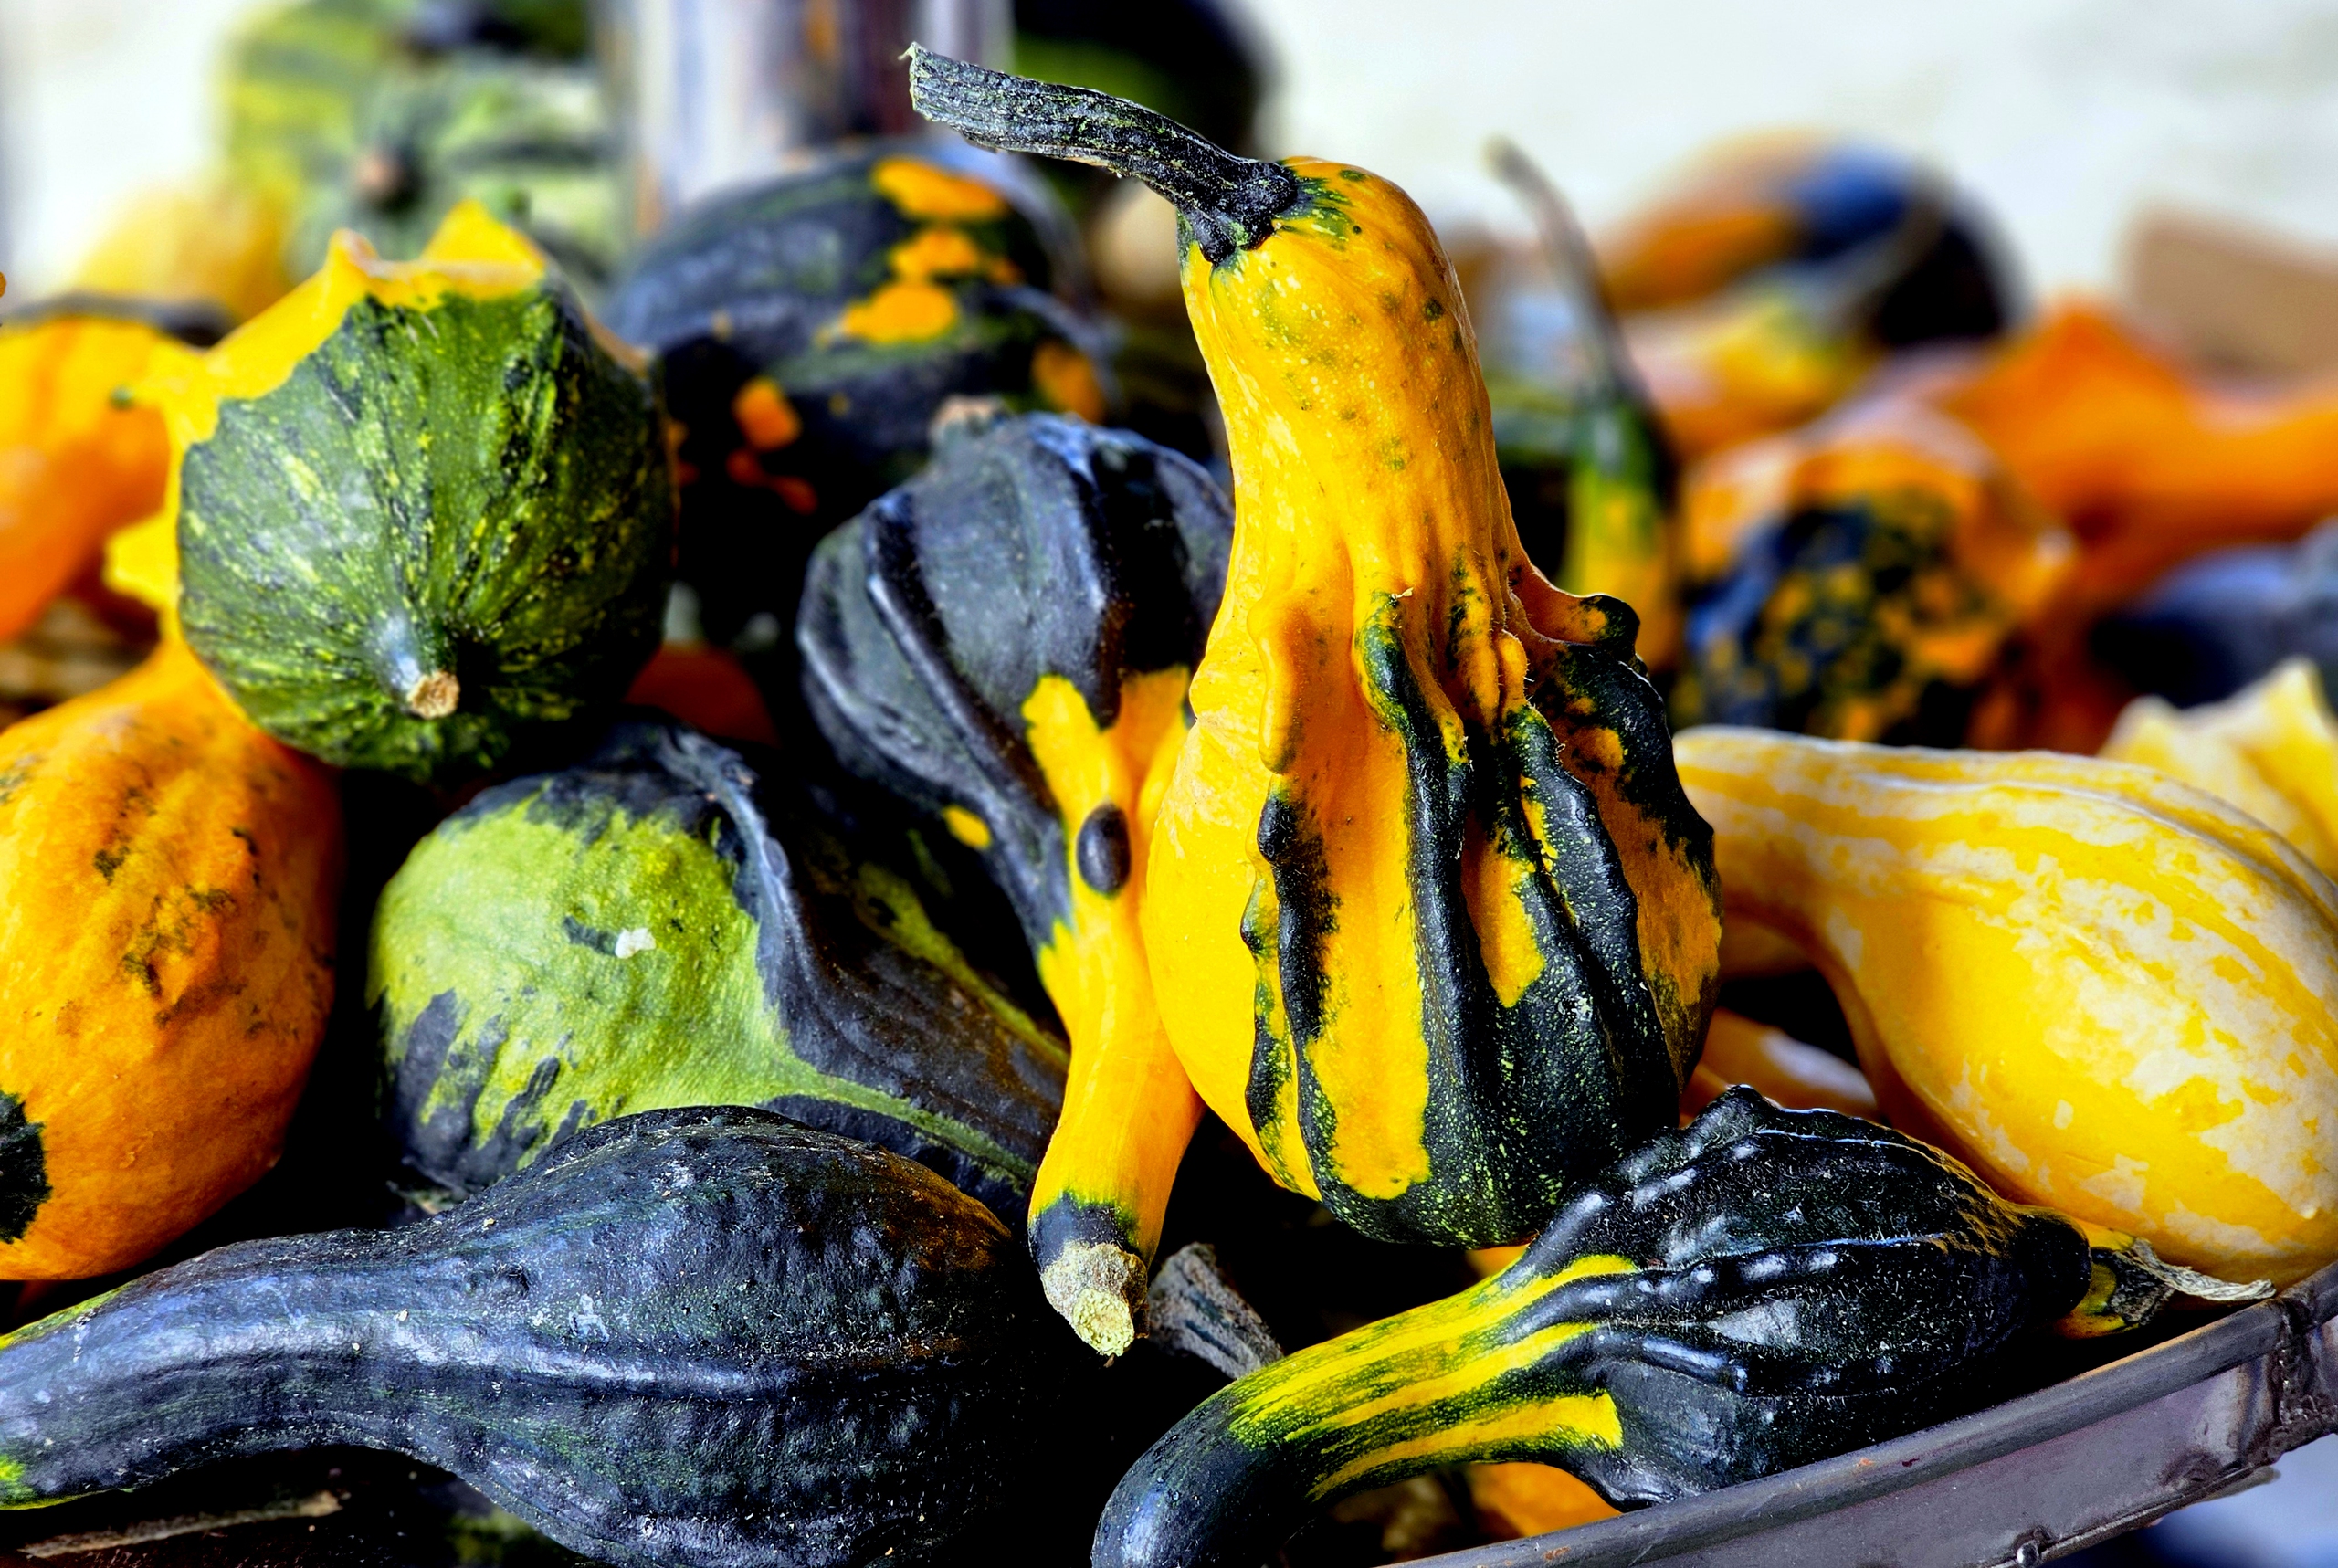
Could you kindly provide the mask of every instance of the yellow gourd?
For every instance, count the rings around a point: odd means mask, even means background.
[[[2140,698],[2125,709],[2101,755],[2153,767],[2229,803],[2274,828],[2326,874],[2338,876],[2338,721],[2330,710],[2317,667],[2300,657],[2285,662],[2264,679],[2227,700],[2179,711],[2157,698]]]
[[[1713,831],[1729,911],[1776,929],[1811,955],[1838,994],[1881,1108],[1897,1127],[1943,1144],[2004,1194],[2142,1237],[2166,1258],[2227,1278],[2296,1280],[2338,1254],[2338,889],[2276,833],[2211,797],[2144,767],[2064,755],[1892,749],[1721,727],[1686,731],[1675,742],[1682,782]]]
[[[912,52],[912,90],[922,110],[981,143],[1081,159],[1143,178],[1180,208],[1185,301],[1225,415],[1235,479],[1236,528],[1224,595],[1188,699],[1194,716],[1156,817],[1140,920],[1162,1021],[1194,1087],[1278,1180],[1371,1235],[1477,1246],[1516,1240],[1546,1220],[1570,1182],[1671,1122],[1711,1006],[1719,931],[1704,829],[1680,795],[1658,700],[1630,654],[1637,620],[1619,601],[1554,589],[1521,550],[1498,468],[1476,345],[1452,268],[1419,207],[1386,180],[1338,162],[1241,160],[1136,105]]]

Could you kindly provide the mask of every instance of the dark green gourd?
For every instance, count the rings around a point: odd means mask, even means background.
[[[607,345],[540,254],[472,203],[458,208],[416,262],[384,264],[353,240],[337,240],[321,272],[220,344],[163,404],[181,459],[170,494],[180,553],[182,623],[187,642],[260,727],[322,760],[446,784],[491,768],[526,731],[615,702],[658,638],[672,542],[670,472],[656,397],[648,378]]]
[[[652,1111],[586,1131],[531,1171],[455,1209],[409,1227],[243,1242],[166,1269],[0,1339],[0,1500],[16,1507],[139,1485],[219,1458],[332,1443],[386,1449],[449,1469],[563,1545],[627,1568],[795,1568],[965,1561],[968,1543],[1013,1527],[998,1516],[1040,1442],[1064,1345],[1010,1237],[988,1212],[910,1161],[752,1109]]]
[[[1313,1509],[1346,1494],[1466,1460],[1534,1460],[1564,1467],[1620,1506],[1666,1501],[1774,1473],[1896,1436],[1986,1405],[2035,1375],[2026,1340],[2137,1326],[2184,1280],[2139,1249],[2094,1249],[2078,1224],[2050,1211],[2006,1205],[1948,1155],[1879,1126],[1833,1112],[1784,1110],[1743,1086],[1724,1094],[1680,1132],[1659,1137],[1585,1185],[1511,1268],[1461,1294],[1378,1322],[1248,1374],[1206,1400],[1131,1469],[1110,1501],[1095,1538],[1095,1568],[1202,1568],[1266,1560]]]
[[[415,849],[377,905],[368,994],[384,1032],[392,1125],[409,1162],[434,1179],[468,1191],[504,1178],[576,1130],[632,1110],[691,1104],[754,1104],[886,1147],[932,1166],[1016,1226],[1062,1099],[1066,1050],[974,968],[937,924],[913,875],[870,855],[871,842],[777,767],[764,768],[677,722],[626,721],[579,766],[496,786],[448,818]]]
[[[1051,1298],[1098,1350],[1117,1354],[1138,1330],[1148,1264],[1179,1161],[1201,1109],[1161,1029],[1137,918],[1150,834],[1149,809],[1186,732],[1185,690],[1222,587],[1233,522],[1227,502],[1195,464],[1140,437],[1055,416],[1027,415],[949,435],[931,468],[822,542],[809,571],[796,629],[809,708],[847,766],[901,795],[978,854],[1018,913],[1042,982],[1065,1022],[1072,1050],[1063,1110],[1031,1199],[1030,1236]]]
[[[1079,308],[1077,237],[1048,192],[1001,159],[921,138],[884,141],[826,153],[807,168],[692,208],[646,247],[612,292],[608,321],[620,336],[657,353],[678,439],[683,516],[679,574],[697,592],[708,637],[729,644],[763,614],[785,639],[809,552],[826,532],[925,464],[933,419],[952,397],[975,396],[1101,421],[1108,405],[1095,367],[1096,331]]]

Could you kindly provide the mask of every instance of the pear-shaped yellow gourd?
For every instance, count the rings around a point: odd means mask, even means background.
[[[1686,731],[1675,742],[1682,783],[1712,828],[1729,910],[1780,931],[1809,952],[1837,991],[1881,1107],[1896,1126],[1944,1145],[2005,1194],[2140,1237],[2170,1260],[2230,1279],[2298,1279],[2338,1255],[2338,889],[2279,835],[2212,797],[2142,766],[2044,752],[1999,753],[1887,748],[1717,727]]]

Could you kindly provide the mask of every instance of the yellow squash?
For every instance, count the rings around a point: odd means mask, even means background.
[[[2224,701],[2179,711],[2157,698],[2141,698],[2127,707],[2101,754],[2109,758],[2148,765],[2226,801],[2276,829],[2324,873],[2338,877],[2338,719],[2333,719],[2317,667],[2302,658],[2291,659],[2254,685]]]
[[[332,947],[342,846],[338,791],[327,772],[247,722],[182,644],[172,638],[130,676],[0,732],[0,1279],[84,1278],[130,1267],[206,1216],[272,1166],[326,1021],[332,991]]]
[[[1721,727],[1683,732],[1675,744],[1682,781],[1715,832],[1716,858],[1731,911],[1775,929],[1810,954],[1837,991],[1881,1108],[1897,1126],[1940,1143],[1976,1168],[1999,1193],[2140,1237],[2166,1258],[2230,1279],[2299,1279],[2338,1254],[2338,889],[2276,833],[2209,796],[2143,767],[2045,752],[1992,753],[1885,748]]]
[[[1620,601],[1560,593],[1521,550],[1499,472],[1475,342],[1453,271],[1421,211],[1388,181],[1337,162],[1240,160],[1135,105],[915,53],[911,82],[922,110],[981,143],[1081,159],[1144,178],[1181,210],[1185,301],[1225,414],[1235,478],[1236,527],[1226,587],[1188,700],[1195,718],[1159,807],[1140,918],[1161,1018],[1194,1086],[1280,1181],[1381,1237],[1486,1245],[1518,1239],[1547,1218],[1569,1182],[1672,1122],[1710,1007],[1720,931],[1704,827],[1679,793],[1659,703],[1630,653],[1637,620]]]

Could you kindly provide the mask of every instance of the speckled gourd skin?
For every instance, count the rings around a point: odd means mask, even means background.
[[[404,1228],[244,1242],[153,1275],[0,1340],[0,1497],[16,1507],[142,1484],[219,1458],[327,1443],[381,1447],[452,1470],[560,1543],[623,1568],[811,1568],[964,1560],[1038,1439],[1059,1338],[1013,1240],[989,1213],[911,1162],[755,1110],[655,1111],[586,1131],[532,1170],[444,1215]]]
[[[1063,1097],[1066,1049],[973,967],[934,921],[912,880],[879,859],[792,780],[672,721],[627,720],[576,767],[497,785],[448,818],[417,847],[384,890],[375,914],[368,996],[383,1030],[391,1125],[409,1162],[437,1181],[475,1191],[536,1160],[574,1131],[632,1111],[690,1104],[751,1103],[888,1148],[933,1168],[1016,1226]]]
[[[569,721],[615,700],[657,645],[674,527],[669,459],[653,386],[596,336],[568,290],[516,237],[469,205],[453,215],[419,262],[382,264],[352,237],[338,240],[322,273],[211,352],[203,373],[216,387],[164,398],[181,456],[171,493],[177,518],[181,623],[189,644],[261,728],[322,760],[447,784],[490,769],[530,728]]]

